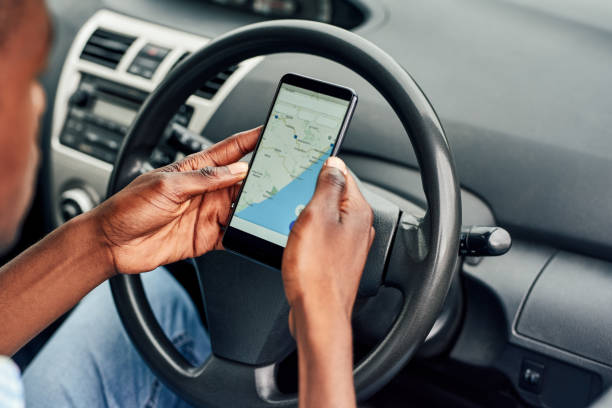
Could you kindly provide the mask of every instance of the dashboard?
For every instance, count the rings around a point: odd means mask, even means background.
[[[53,215],[58,224],[92,208],[104,197],[114,162],[124,137],[138,110],[148,95],[172,68],[191,52],[205,45],[208,39],[169,29],[103,10],[96,13],[79,31],[63,66],[55,98],[51,139],[52,196],[59,198],[53,201]],[[169,125],[164,141],[151,157],[151,168],[163,166],[210,145],[200,134],[213,113],[232,87],[257,63],[259,59],[251,59],[233,67],[229,67],[212,78],[203,78],[200,89],[186,101]]]
[[[341,27],[349,29],[357,26],[363,22],[364,17],[359,8],[352,3],[341,0],[209,0],[211,2],[233,8],[237,10],[248,12],[270,18],[295,18],[312,20],[337,25]]]
[[[252,2],[245,0],[213,0],[214,2],[241,8],[250,11],[267,16],[289,18],[303,18],[323,22],[330,23],[332,19],[332,0],[317,0],[313,1],[287,0],[282,1],[272,0],[255,0]]]
[[[444,311],[420,353],[424,357],[443,354],[454,362],[502,372],[522,399],[537,406],[584,406],[612,384],[612,296],[612,240],[608,237],[612,227],[612,147],[609,86],[612,57],[607,50],[610,28],[586,15],[566,13],[564,7],[533,6],[521,1],[469,0],[463,3],[389,0],[321,1],[309,12],[304,1],[176,0],[171,12],[165,0],[94,0],[76,5],[67,0],[49,2],[56,25],[57,44],[44,83],[51,101],[42,139],[49,147],[45,165],[47,196],[54,227],[99,203],[104,197],[116,154],[133,118],[147,96],[181,59],[223,32],[248,23],[285,16],[316,19],[350,28],[385,49],[410,71],[437,109],[454,153],[462,188],[463,225],[500,225],[510,230],[515,241],[512,250],[501,258],[465,259]],[[409,212],[422,213],[425,203],[417,164],[402,126],[377,91],[357,75],[327,60],[296,54],[282,54],[248,60],[203,80],[200,90],[188,98],[169,124],[162,141],[150,159],[151,168],[164,165],[232,134],[261,124],[272,96],[280,76],[292,70],[355,88],[361,99],[340,154],[366,186]],[[375,342],[393,320],[393,296],[366,305],[357,325],[362,327],[364,340]],[[367,323],[379,319],[378,329]],[[391,322],[379,316],[385,311]]]

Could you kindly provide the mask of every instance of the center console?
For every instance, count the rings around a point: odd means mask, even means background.
[[[88,74],[83,73],[78,88],[69,99],[69,108],[59,140],[62,145],[69,147],[108,163],[113,164],[124,137],[138,110],[149,94],[140,90]],[[187,126],[193,114],[193,107],[184,104],[173,120]]]
[[[108,181],[116,158],[124,138],[144,101],[174,66],[187,56],[207,43],[209,39],[143,21],[101,9],[80,30],[71,47],[62,70],[54,105],[51,145],[51,158],[53,210],[56,225],[92,208],[104,198]],[[201,134],[210,117],[236,84],[262,59],[254,58],[235,66],[228,67],[211,78],[203,78],[197,91],[185,101],[168,125],[162,141],[151,157],[151,167],[160,167],[206,147],[208,142]]]

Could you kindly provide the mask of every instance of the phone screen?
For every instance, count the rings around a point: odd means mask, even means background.
[[[296,219],[313,195],[318,175],[325,161],[333,152],[351,102],[350,101],[285,83],[281,83],[263,134],[254,157],[231,221],[230,226],[280,246],[285,247],[291,229]]]

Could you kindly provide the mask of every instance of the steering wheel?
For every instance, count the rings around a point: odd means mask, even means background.
[[[203,78],[211,77],[226,67],[256,56],[285,52],[305,53],[327,58],[350,68],[367,80],[382,94],[397,114],[409,136],[419,164],[427,205],[426,217],[418,219],[370,192],[366,196],[374,211],[376,235],[360,285],[360,296],[373,296],[381,285],[397,287],[404,295],[401,311],[387,335],[354,369],[355,388],[359,400],[369,397],[389,381],[407,362],[431,329],[443,305],[458,258],[458,246],[461,221],[459,190],[452,157],[443,129],[431,105],[409,74],[392,58],[373,44],[351,32],[325,24],[298,20],[276,20],[242,27],[215,39],[176,67],[148,98],[140,111],[121,148],[109,185],[108,194],[114,194],[139,175],[162,136],[164,128],[182,103],[194,92]],[[279,393],[274,379],[276,364],[295,348],[287,323],[289,309],[284,295],[281,273],[224,251],[215,251],[196,259],[206,310],[213,353],[202,367],[194,367],[177,351],[159,326],[148,302],[139,276],[118,276],[110,280],[114,301],[126,331],[143,358],[162,381],[181,397],[194,405],[210,407],[243,406],[297,406],[297,396]]]

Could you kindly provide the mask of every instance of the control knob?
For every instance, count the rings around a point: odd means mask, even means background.
[[[512,241],[510,234],[504,229],[500,227],[476,226],[463,226],[460,235],[460,243],[459,254],[475,257],[488,256],[497,256],[505,254],[510,249]]]
[[[63,192],[60,197],[60,208],[61,217],[65,222],[73,218],[94,208],[96,203],[93,197],[86,191],[82,188],[73,188]]]
[[[70,105],[77,106],[83,108],[87,106],[92,98],[92,94],[91,91],[84,89],[79,89],[72,94],[69,100]]]

